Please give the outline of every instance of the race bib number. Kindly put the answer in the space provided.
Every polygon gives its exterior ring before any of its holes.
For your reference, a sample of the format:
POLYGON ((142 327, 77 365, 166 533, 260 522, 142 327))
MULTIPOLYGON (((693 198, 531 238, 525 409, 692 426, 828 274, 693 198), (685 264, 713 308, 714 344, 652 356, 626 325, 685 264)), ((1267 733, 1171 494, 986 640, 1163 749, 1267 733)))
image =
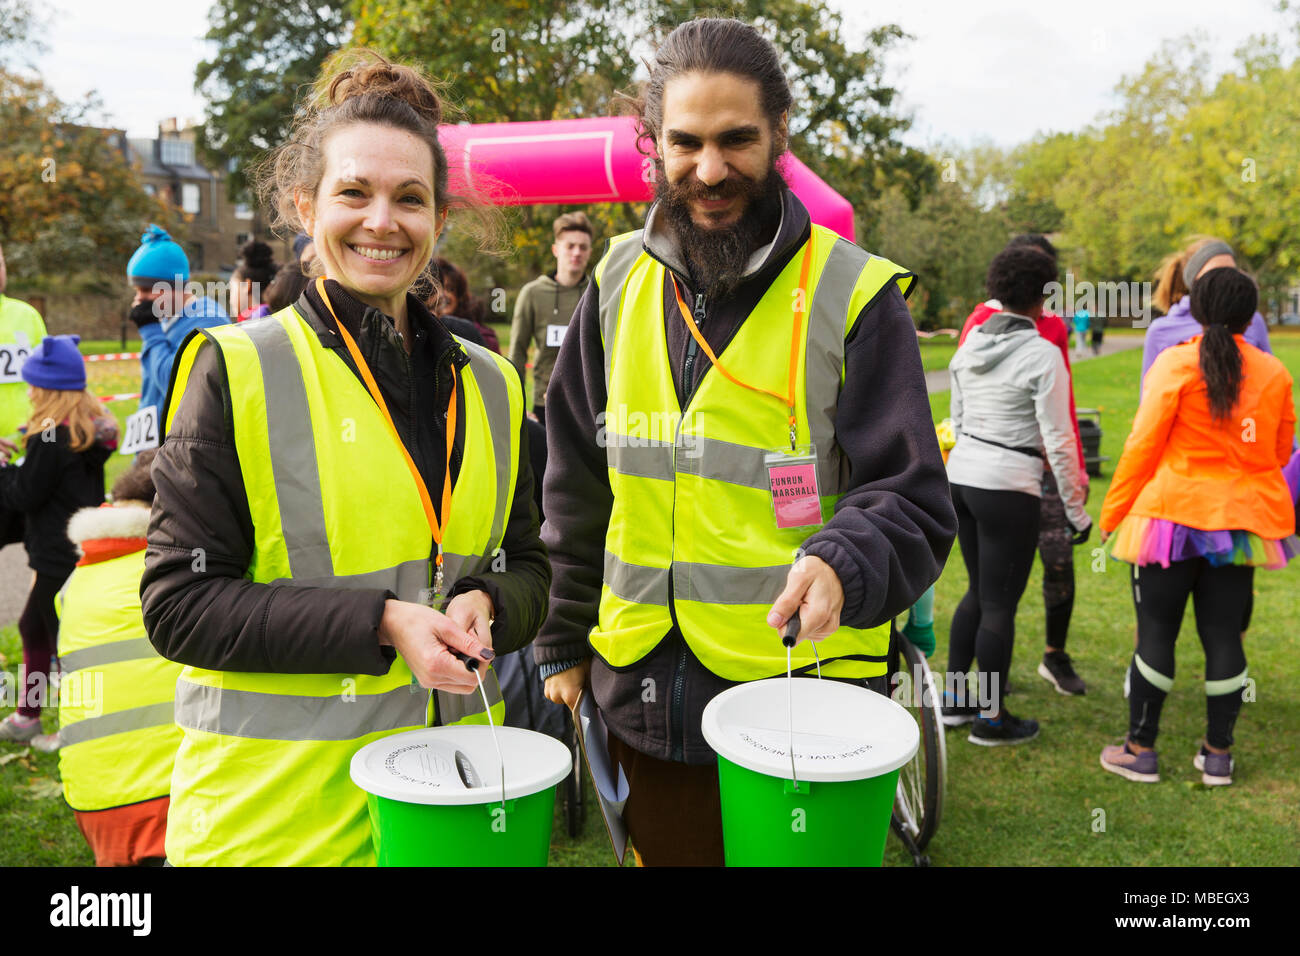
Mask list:
POLYGON ((568 326, 560 325, 547 325, 546 330, 546 343, 547 347, 553 347, 557 348, 561 346, 568 326))
POLYGON ((159 446, 158 414, 156 406, 147 406, 140 409, 126 419, 125 438, 120 450, 121 454, 132 455, 159 446))
POLYGON ((0 344, 0 383, 14 383, 21 382, 21 368, 30 353, 30 347, 24 343, 0 344))

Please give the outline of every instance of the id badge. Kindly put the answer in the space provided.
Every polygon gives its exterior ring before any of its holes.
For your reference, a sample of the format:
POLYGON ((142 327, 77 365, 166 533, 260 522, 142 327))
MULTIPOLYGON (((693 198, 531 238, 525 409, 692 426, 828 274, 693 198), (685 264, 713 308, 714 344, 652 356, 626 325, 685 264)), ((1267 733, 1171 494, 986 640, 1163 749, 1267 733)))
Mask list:
POLYGON ((817 474, 817 457, 815 445, 801 446, 792 452, 784 449, 766 452, 764 459, 777 529, 818 527, 823 524, 817 474))

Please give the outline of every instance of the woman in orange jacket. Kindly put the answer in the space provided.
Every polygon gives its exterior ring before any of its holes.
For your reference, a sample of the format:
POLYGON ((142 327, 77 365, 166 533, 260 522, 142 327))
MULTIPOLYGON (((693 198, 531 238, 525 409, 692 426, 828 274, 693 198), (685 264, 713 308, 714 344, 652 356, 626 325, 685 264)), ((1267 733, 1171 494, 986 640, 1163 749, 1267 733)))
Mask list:
POLYGON ((1191 311, 1206 332, 1160 353, 1144 380, 1143 398, 1101 512, 1102 541, 1113 535, 1111 555, 1132 564, 1131 584, 1138 625, 1138 645, 1130 667, 1130 728, 1125 744, 1103 749, 1101 766, 1130 780, 1153 783, 1159 780, 1155 747, 1161 706, 1173 683, 1175 643, 1189 595, 1193 601, 1198 633, 1206 654, 1207 734, 1194 763, 1206 785, 1230 784, 1233 765, 1230 749, 1247 669, 1240 631, 1256 567, 1280 568, 1300 551, 1292 499, 1281 470, 1290 458, 1296 421, 1290 375, 1279 360, 1246 342, 1243 335, 1255 311, 1259 294, 1252 279, 1234 268, 1218 268, 1197 279, 1191 292, 1191 311))

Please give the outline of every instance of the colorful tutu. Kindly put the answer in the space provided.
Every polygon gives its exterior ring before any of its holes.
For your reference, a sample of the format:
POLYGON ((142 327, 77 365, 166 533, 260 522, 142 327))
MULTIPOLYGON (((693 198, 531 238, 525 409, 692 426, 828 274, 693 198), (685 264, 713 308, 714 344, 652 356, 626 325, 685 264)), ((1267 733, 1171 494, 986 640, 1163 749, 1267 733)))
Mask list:
POLYGON ((1189 527, 1167 520, 1130 514, 1122 520, 1109 541, 1111 557, 1135 565, 1158 564, 1166 568, 1174 562, 1201 557, 1206 558, 1212 566, 1245 565, 1279 570, 1300 553, 1300 537, 1293 535, 1280 539, 1264 539, 1251 532, 1240 530, 1206 531, 1189 527))

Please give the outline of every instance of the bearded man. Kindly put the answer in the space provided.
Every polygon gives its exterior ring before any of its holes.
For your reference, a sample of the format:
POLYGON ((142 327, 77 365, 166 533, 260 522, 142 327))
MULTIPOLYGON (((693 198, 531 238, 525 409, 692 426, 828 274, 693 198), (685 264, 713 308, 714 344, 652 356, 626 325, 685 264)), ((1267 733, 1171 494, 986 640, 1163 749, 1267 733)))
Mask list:
POLYGON ((544 487, 545 529, 554 572, 549 616, 534 646, 549 698, 573 707, 588 687, 609 731, 608 747, 629 778, 630 796, 622 812, 640 860, 649 865, 720 865, 724 862, 716 756, 701 735, 702 709, 716 694, 740 682, 786 674, 783 633, 800 626, 792 664, 801 673, 816 667, 811 641, 817 643, 823 675, 883 689, 891 618, 911 605, 938 576, 956 533, 956 520, 931 417, 913 325, 905 301, 913 275, 817 225, 785 184, 777 160, 785 152, 792 95, 774 47, 750 26, 735 20, 699 19, 678 26, 660 48, 638 106, 642 132, 655 146, 659 185, 643 230, 611 240, 571 323, 546 396, 549 463, 544 487))

